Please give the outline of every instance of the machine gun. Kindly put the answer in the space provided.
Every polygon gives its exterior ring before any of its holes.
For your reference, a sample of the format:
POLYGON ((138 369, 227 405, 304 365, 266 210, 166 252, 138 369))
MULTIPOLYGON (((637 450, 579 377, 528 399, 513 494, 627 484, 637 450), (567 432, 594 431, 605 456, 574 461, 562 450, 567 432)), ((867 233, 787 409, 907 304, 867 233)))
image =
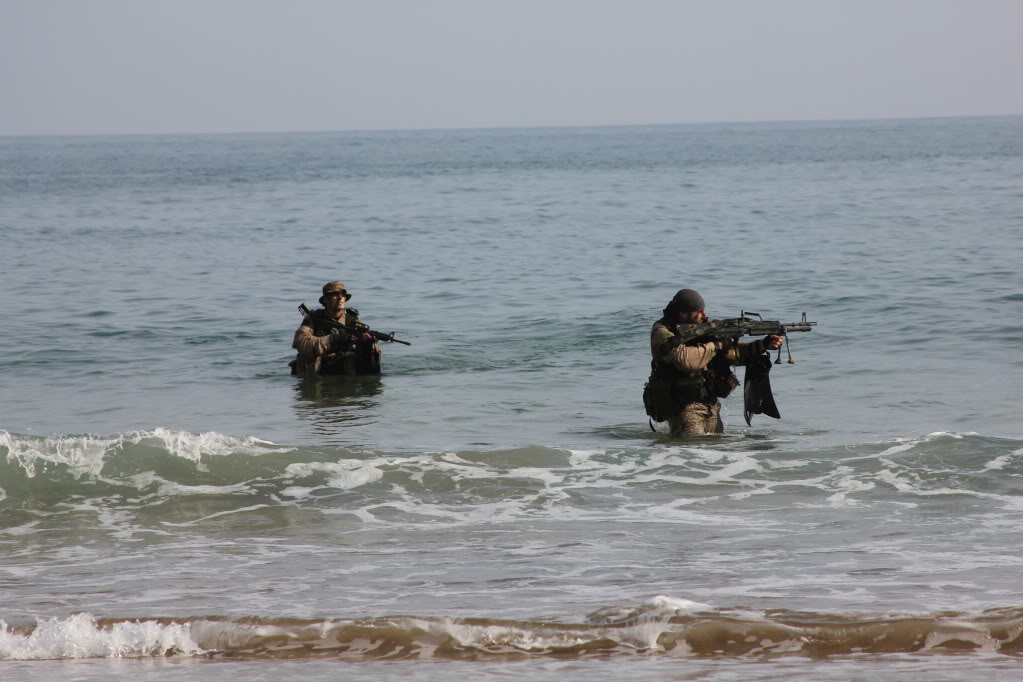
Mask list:
MULTIPOLYGON (((721 341, 735 341, 744 336, 776 335, 785 337, 785 343, 788 354, 788 364, 794 364, 788 344, 788 332, 809 332, 816 326, 817 322, 808 321, 804 311, 800 321, 788 323, 772 320, 763 320, 760 314, 742 310, 740 317, 718 320, 712 320, 702 323, 683 324, 677 325, 677 335, 680 343, 685 343, 698 339, 721 341)), ((774 364, 781 364, 781 348, 774 364)))
MULTIPOLYGON (((788 332, 810 332, 817 323, 808 321, 804 312, 799 322, 787 323, 771 320, 765 320, 757 313, 742 311, 739 318, 712 320, 703 323, 681 324, 677 326, 676 343, 687 343, 695 340, 720 341, 732 346, 743 336, 777 335, 784 337, 789 364, 794 364, 788 340, 788 332)), ((769 380, 770 356, 766 353, 750 360, 747 364, 743 383, 744 393, 744 417, 747 425, 751 425, 752 414, 762 414, 780 420, 780 413, 774 400, 769 380)), ((774 364, 781 364, 781 347, 774 364)))
POLYGON ((337 331, 348 335, 352 337, 359 337, 364 334, 368 334, 376 341, 392 342, 410 346, 410 342, 405 341, 394 338, 393 333, 389 334, 373 330, 363 323, 357 322, 353 324, 342 324, 334 320, 327 318, 312 319, 312 313, 306 305, 303 303, 298 305, 298 309, 307 320, 314 324, 320 324, 328 327, 333 331, 337 331))

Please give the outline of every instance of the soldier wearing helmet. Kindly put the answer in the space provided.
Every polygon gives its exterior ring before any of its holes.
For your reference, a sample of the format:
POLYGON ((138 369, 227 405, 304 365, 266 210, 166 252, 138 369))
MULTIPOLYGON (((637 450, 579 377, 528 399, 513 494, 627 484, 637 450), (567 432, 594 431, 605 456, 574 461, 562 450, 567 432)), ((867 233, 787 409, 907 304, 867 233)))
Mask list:
POLYGON ((290 363, 293 375, 313 375, 317 374, 354 375, 379 374, 382 351, 371 334, 362 331, 357 309, 345 307, 352 295, 341 281, 331 281, 324 285, 319 301, 324 307, 311 312, 295 332, 292 346, 297 352, 297 358, 290 363))
POLYGON ((656 421, 668 421, 671 436, 694 436, 723 432, 719 399, 726 397, 738 386, 738 381, 731 369, 731 365, 744 365, 767 350, 781 348, 782 336, 770 335, 749 343, 738 343, 726 348, 721 342, 696 339, 682 343, 677 325, 707 322, 708 318, 704 311, 704 298, 691 288, 678 291, 662 312, 662 318, 653 325, 651 335, 652 371, 644 393, 644 402, 649 416, 656 421))

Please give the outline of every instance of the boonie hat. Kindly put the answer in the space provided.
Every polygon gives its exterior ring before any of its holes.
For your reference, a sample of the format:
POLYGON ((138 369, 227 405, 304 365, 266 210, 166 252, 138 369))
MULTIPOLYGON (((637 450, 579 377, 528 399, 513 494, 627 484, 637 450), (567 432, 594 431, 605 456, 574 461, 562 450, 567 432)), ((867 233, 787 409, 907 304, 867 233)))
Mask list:
POLYGON ((323 303, 324 298, 327 294, 340 292, 344 295, 347 302, 353 295, 347 291, 343 282, 339 281, 332 281, 325 284, 322 289, 322 295, 319 302, 323 303))

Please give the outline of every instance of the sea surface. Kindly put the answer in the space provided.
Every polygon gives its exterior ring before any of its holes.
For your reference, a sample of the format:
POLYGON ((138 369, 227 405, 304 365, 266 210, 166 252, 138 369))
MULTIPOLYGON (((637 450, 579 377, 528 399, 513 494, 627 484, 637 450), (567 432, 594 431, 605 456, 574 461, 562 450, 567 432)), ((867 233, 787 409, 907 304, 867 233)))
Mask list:
POLYGON ((528 680, 1018 680, 1023 671, 1023 117, 584 128, 269 134, 0 138, 0 678, 82 680, 195 679, 528 680), (724 435, 675 441, 648 425, 640 395, 649 371, 649 328, 678 288, 699 289, 713 318, 755 311, 768 320, 818 322, 813 332, 796 334, 770 376, 782 418, 744 420, 741 389, 726 401, 724 435), (300 302, 315 307, 321 285, 343 279, 364 321, 413 345, 386 344, 381 377, 301 379, 288 375, 300 302))

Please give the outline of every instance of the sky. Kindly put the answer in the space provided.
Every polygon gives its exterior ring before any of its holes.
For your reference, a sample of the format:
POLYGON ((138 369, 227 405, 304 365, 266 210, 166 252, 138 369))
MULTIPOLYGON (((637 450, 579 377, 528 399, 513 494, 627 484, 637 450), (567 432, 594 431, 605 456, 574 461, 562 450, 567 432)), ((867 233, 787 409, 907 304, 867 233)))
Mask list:
POLYGON ((612 125, 715 122, 897 118, 1023 114, 1023 0, 0 0, 0 135, 179 133, 612 125))

